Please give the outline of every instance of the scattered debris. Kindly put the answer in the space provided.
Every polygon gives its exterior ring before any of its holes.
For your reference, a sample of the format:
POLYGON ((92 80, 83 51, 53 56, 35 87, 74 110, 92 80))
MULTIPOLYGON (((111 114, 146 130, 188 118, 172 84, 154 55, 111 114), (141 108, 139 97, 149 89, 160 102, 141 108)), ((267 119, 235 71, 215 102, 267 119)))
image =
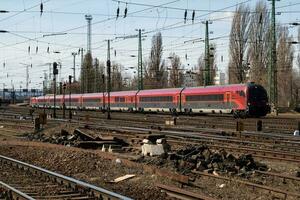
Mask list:
POLYGON ((56 133, 49 136, 42 133, 37 134, 33 134, 31 133, 26 135, 29 140, 36 140, 44 142, 47 142, 55 144, 59 144, 67 146, 71 146, 76 147, 88 149, 102 149, 102 151, 115 152, 121 152, 123 146, 129 145, 122 140, 118 138, 114 137, 95 137, 79 129, 75 129, 73 133, 71 134, 66 130, 65 129, 61 129, 60 133, 56 133))
POLYGON ((266 165, 256 162, 254 160, 251 154, 243 154, 238 157, 236 157, 231 154, 226 152, 225 150, 217 151, 210 150, 207 146, 203 145, 198 146, 188 146, 174 153, 164 154, 156 158, 149 158, 145 157, 141 158, 141 162, 146 162, 150 164, 154 164, 163 167, 170 167, 181 173, 187 173, 193 170, 206 172, 208 173, 212 173, 218 176, 220 172, 221 173, 226 173, 230 175, 246 176, 256 170, 265 171, 268 169, 266 165))
POLYGON ((132 178, 136 176, 137 175, 132 174, 128 174, 124 176, 122 176, 117 178, 112 181, 109 181, 109 183, 116 183, 132 178))
POLYGON ((226 186, 226 184, 225 184, 216 185, 220 188, 222 188, 226 186))

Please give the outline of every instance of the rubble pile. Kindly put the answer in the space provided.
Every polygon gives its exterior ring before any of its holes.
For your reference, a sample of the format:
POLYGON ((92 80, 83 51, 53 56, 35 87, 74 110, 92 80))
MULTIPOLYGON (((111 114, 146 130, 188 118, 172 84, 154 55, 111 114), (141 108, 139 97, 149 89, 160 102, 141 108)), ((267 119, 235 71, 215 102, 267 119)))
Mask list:
POLYGON ((45 142, 55 144, 59 144, 61 145, 77 147, 89 149, 95 149, 100 148, 109 149, 107 148, 121 149, 122 147, 127 145, 124 141, 119 139, 115 137, 103 137, 99 136, 95 137, 87 133, 86 133, 79 129, 75 129, 73 133, 69 133, 69 132, 63 129, 58 133, 55 133, 51 135, 47 135, 42 133, 28 134, 26 136, 29 140, 33 140, 45 142))
POLYGON ((267 171, 267 166, 261 163, 255 162, 251 154, 244 154, 236 157, 231 154, 226 152, 225 150, 217 151, 210 150, 207 146, 203 145, 199 146, 188 146, 173 153, 166 154, 162 156, 154 158, 144 158, 146 162, 150 164, 154 164, 163 167, 171 167, 175 168, 177 172, 186 173, 192 171, 192 170, 208 172, 208 173, 219 172, 226 173, 230 175, 236 174, 242 176, 252 172, 255 170, 267 171))

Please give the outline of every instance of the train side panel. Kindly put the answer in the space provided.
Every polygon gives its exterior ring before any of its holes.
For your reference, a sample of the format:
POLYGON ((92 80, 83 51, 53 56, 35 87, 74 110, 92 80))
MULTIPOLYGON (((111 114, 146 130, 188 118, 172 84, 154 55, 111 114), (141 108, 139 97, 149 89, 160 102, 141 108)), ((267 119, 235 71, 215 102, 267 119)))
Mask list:
POLYGON ((164 89, 146 90, 140 91, 137 95, 137 109, 141 111, 145 111, 166 112, 179 112, 180 105, 180 95, 182 88, 173 88, 171 89, 164 89))
POLYGON ((236 110, 245 110, 247 105, 247 100, 246 96, 247 88, 244 84, 239 84, 241 85, 220 86, 199 87, 195 88, 187 88, 183 90, 182 95, 182 110, 185 112, 208 113, 231 113, 236 110))
MULTIPOLYGON (((135 98, 138 91, 123 91, 119 92, 111 92, 110 95, 110 108, 111 110, 122 111, 131 111, 135 110, 136 100, 136 98, 135 98)), ((106 109, 107 107, 108 99, 108 95, 106 94, 105 98, 106 104, 106 109)))

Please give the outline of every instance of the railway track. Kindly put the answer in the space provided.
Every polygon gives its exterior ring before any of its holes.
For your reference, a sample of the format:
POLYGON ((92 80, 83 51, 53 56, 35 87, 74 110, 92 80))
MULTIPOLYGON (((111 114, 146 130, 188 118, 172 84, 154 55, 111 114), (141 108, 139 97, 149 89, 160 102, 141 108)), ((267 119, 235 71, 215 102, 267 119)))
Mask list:
MULTIPOLYGON (((108 125, 106 119, 98 119, 96 120, 90 120, 88 124, 92 125, 99 129, 122 132, 141 133, 145 134, 152 132, 166 135, 172 139, 172 143, 183 144, 188 144, 192 143, 196 144, 203 143, 213 148, 218 149, 222 148, 237 153, 252 153, 255 157, 279 160, 291 162, 300 162, 299 150, 300 144, 300 139, 283 134, 267 133, 242 132, 237 135, 233 135, 237 133, 232 132, 231 135, 226 134, 222 131, 217 131, 206 129, 202 129, 191 127, 180 126, 172 127, 163 127, 162 132, 151 128, 155 124, 151 123, 133 122, 129 125, 127 121, 114 120, 110 120, 108 125), (185 142, 188 138, 189 142, 185 142), (94 121, 94 123, 90 122, 94 121)), ((80 120, 72 120, 73 124, 78 126, 80 124, 82 125, 86 124, 80 120)), ((64 122, 63 120, 53 120, 59 122, 59 121, 64 122)))
POLYGON ((275 151, 271 149, 251 148, 246 147, 243 145, 244 141, 240 141, 240 146, 233 146, 232 143, 233 138, 229 138, 226 136, 211 136, 205 139, 210 139, 208 140, 204 140, 202 139, 208 136, 205 134, 192 132, 174 131, 165 130, 155 131, 149 128, 141 128, 125 126, 102 125, 96 124, 92 124, 93 127, 98 130, 108 130, 111 132, 115 131, 121 133, 131 133, 146 135, 150 133, 159 134, 165 135, 168 138, 172 138, 173 144, 179 144, 183 145, 204 143, 213 149, 224 149, 228 151, 238 153, 238 154, 243 153, 251 153, 254 157, 273 160, 291 162, 300 163, 300 157, 299 153, 290 152, 282 151, 275 151), (220 139, 224 142, 222 145, 218 145, 212 141, 220 139), (206 142, 210 140, 210 142, 206 142))
POLYGON ((76 200, 101 199, 119 199, 130 200, 130 198, 121 195, 107 190, 75 179, 29 164, 7 157, 0 155, 0 181, 0 199, 25 199, 29 200, 38 199, 72 199, 76 200))
MULTIPOLYGON (((245 130, 250 131, 256 131, 257 127, 257 122, 262 120, 262 130, 265 132, 286 134, 290 134, 300 127, 300 120, 296 118, 272 117, 239 119, 235 119, 226 115, 224 116, 206 116, 198 115, 192 116, 180 115, 177 119, 177 126, 192 126, 196 128, 210 128, 228 130, 235 130, 237 121, 243 122, 245 130)), ((133 123, 141 122, 139 123, 158 124, 163 126, 166 120, 172 120, 172 116, 169 114, 157 113, 159 114, 149 114, 135 113, 113 112, 112 115, 113 119, 116 120, 125 122, 130 123, 135 122, 133 123)), ((75 119, 80 119, 84 120, 93 121, 101 120, 106 118, 106 114, 98 111, 76 111, 77 115, 72 117, 75 119)), ((26 118, 30 118, 29 112, 29 108, 25 107, 19 108, 14 107, 12 108, 5 109, 0 112, 0 115, 4 115, 15 114, 17 118, 20 115, 26 116, 26 118)), ((44 109, 35 109, 35 116, 40 112, 44 112, 44 109)), ((62 118, 62 110, 57 110, 58 117, 62 118)), ((45 113, 52 113, 52 110, 46 109, 45 113)), ((68 111, 66 111, 66 115, 68 115, 68 111)))

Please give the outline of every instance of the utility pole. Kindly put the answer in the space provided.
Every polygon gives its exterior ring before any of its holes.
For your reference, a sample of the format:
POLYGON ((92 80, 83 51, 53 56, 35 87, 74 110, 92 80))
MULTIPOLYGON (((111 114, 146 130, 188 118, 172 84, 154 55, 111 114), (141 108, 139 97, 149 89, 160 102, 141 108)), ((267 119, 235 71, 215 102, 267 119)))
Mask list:
POLYGON ((271 22, 271 48, 269 52, 270 54, 270 62, 268 66, 268 83, 269 87, 268 90, 269 94, 270 102, 271 103, 273 112, 275 111, 275 114, 278 115, 277 108, 278 107, 277 102, 278 104, 277 97, 277 69, 276 65, 277 61, 276 48, 276 28, 275 9, 275 1, 277 0, 271 0, 272 2, 271 22))
POLYGON ((107 112, 107 119, 111 120, 110 109, 110 99, 111 83, 111 69, 110 52, 110 40, 108 40, 107 58, 107 91, 108 95, 107 112))
POLYGON ((73 60, 73 69, 72 67, 73 71, 73 81, 75 84, 76 80, 76 75, 75 71, 76 69, 75 62, 77 53, 76 52, 72 52, 73 60))
POLYGON ((65 112, 66 108, 65 101, 65 95, 66 87, 66 83, 64 83, 63 86, 63 119, 65 119, 65 112))
POLYGON ((138 90, 143 90, 143 71, 142 54, 142 36, 141 34, 142 30, 140 29, 138 30, 139 34, 138 35, 139 39, 138 50, 138 90))
MULTIPOLYGON (((27 94, 28 95, 29 81, 29 65, 26 65, 26 86, 27 94)), ((27 97, 28 97, 29 96, 27 96, 27 97)))
POLYGON ((72 117, 71 106, 71 91, 72 77, 70 74, 68 78, 69 78, 69 119, 71 122, 72 117))
POLYGON ((81 59, 81 77, 82 75, 81 80, 81 93, 85 93, 85 70, 83 64, 83 48, 82 48, 78 51, 80 51, 81 59))
POLYGON ((105 77, 104 72, 103 70, 102 79, 103 88, 102 86, 103 101, 103 109, 102 109, 104 112, 105 108, 105 77))
POLYGON ((3 96, 2 97, 4 101, 5 99, 5 85, 7 84, 3 83, 3 96))
POLYGON ((212 84, 211 78, 211 74, 210 59, 210 53, 209 36, 209 24, 213 23, 212 22, 206 21, 202 23, 204 23, 206 28, 205 35, 205 66, 204 81, 204 85, 207 86, 212 84))

